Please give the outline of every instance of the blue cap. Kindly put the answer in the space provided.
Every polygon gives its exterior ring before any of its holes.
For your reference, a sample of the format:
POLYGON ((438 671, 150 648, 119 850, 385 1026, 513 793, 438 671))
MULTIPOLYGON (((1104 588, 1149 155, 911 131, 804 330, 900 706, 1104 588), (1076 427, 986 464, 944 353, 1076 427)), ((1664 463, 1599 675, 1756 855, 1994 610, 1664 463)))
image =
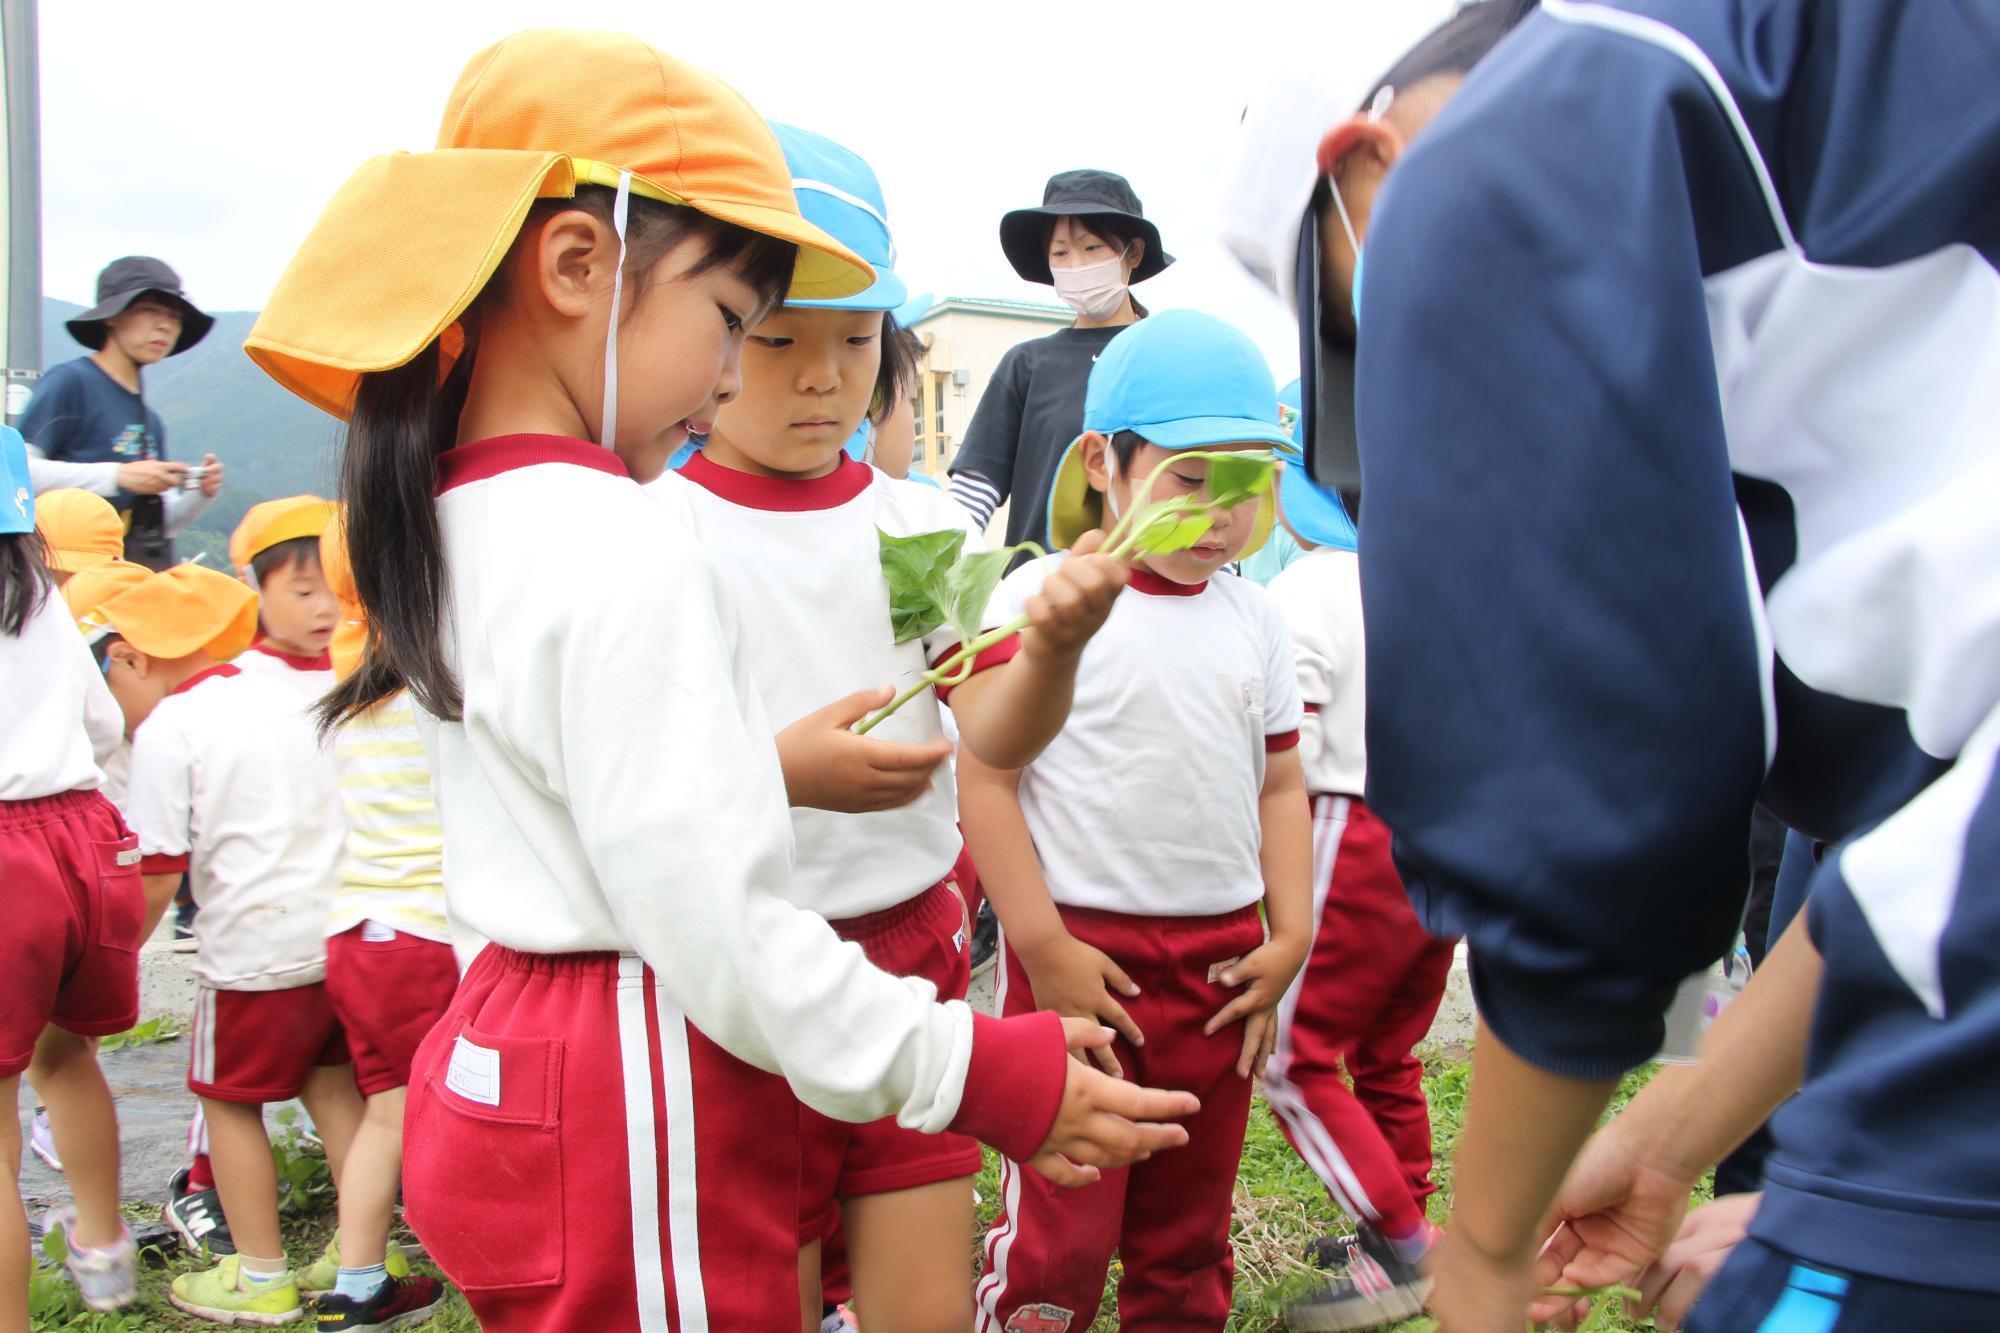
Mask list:
MULTIPOLYGON (((1294 444, 1281 451, 1284 465, 1278 479, 1278 505, 1285 523, 1299 539, 1316 547, 1352 551, 1358 548, 1358 533, 1338 494, 1320 487, 1307 473, 1305 460, 1294 444)), ((1288 431, 1295 429, 1300 414, 1301 382, 1296 379, 1279 391, 1280 416, 1288 431)))
POLYGON ((34 489, 30 475, 26 442, 14 427, 0 426, 0 534, 27 533, 34 529, 34 489))
POLYGON ((1248 336, 1218 318, 1193 310, 1171 310, 1150 316, 1126 328, 1109 342, 1089 374, 1082 427, 1109 436, 1121 430, 1133 430, 1151 443, 1168 450, 1194 449, 1235 442, 1265 442, 1280 450, 1291 450, 1291 441, 1280 425, 1276 389, 1266 361, 1248 336))
POLYGON ((896 254, 880 186, 871 168, 860 156, 822 136, 777 122, 769 122, 784 153, 801 215, 871 264, 877 280, 860 294, 832 299, 787 301, 788 307, 892 311, 903 305, 909 295, 903 282, 892 271, 896 254))
POLYGON ((936 298, 931 292, 920 292, 912 295, 901 305, 893 311, 893 317, 899 327, 908 328, 927 314, 938 303, 936 298))

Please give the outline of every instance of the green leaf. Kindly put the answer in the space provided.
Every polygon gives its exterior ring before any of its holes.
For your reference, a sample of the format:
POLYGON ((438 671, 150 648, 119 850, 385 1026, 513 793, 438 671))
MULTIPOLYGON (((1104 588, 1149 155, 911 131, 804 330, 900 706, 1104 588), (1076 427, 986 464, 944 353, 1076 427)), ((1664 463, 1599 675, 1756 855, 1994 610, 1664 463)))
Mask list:
POLYGON ((961 644, 969 643, 979 634, 988 604, 1014 553, 1012 548, 998 550, 970 552, 962 555, 949 571, 945 604, 946 618, 957 633, 961 644))
POLYGON ((1143 515, 1136 525, 1131 545, 1135 553, 1149 555, 1164 554, 1192 547, 1210 528, 1213 522, 1205 508, 1198 510, 1187 496, 1159 502, 1143 515))
POLYGON ((1271 490, 1276 477, 1276 457, 1268 451, 1251 452, 1217 452, 1210 454, 1207 487, 1210 505, 1228 509, 1271 490))
POLYGON ((964 544, 965 531, 956 529, 896 537, 878 529, 879 559, 889 594, 891 623, 895 643, 902 643, 925 636, 946 622, 950 598, 948 578, 964 544))

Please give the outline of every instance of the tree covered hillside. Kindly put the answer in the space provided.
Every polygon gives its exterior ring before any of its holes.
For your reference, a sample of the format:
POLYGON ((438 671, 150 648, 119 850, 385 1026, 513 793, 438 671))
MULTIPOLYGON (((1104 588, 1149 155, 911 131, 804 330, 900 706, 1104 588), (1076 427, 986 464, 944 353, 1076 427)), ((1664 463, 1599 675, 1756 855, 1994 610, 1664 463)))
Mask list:
MULTIPOLYGON (((257 312, 215 312, 216 326, 198 346, 145 371, 146 399, 165 422, 169 456, 192 462, 213 451, 227 466, 225 492, 177 546, 183 558, 203 551, 211 568, 226 569, 227 537, 248 507, 262 500, 306 492, 334 495, 341 424, 282 389, 251 362, 241 348, 257 312)), ((43 368, 89 353, 68 335, 64 322, 84 309, 72 303, 44 298, 43 368)))

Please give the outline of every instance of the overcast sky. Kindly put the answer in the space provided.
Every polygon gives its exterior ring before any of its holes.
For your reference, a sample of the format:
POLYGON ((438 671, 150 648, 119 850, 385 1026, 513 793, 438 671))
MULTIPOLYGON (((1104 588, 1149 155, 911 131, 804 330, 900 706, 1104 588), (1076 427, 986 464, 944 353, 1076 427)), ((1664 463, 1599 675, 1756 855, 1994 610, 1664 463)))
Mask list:
POLYGON ((1243 277, 1215 243, 1216 190, 1245 97, 1280 68, 1314 67, 1347 102, 1452 7, 1452 0, 1235 0, 1228 5, 1151 3, 1052 5, 745 0, 706 5, 645 0, 315 0, 43 1, 40 7, 45 293, 89 304, 98 268, 123 253, 155 253, 179 269, 191 298, 209 310, 258 308, 326 199, 363 159, 378 152, 431 147, 447 93, 469 55, 511 30, 553 24, 624 29, 724 76, 764 114, 825 134, 863 154, 881 178, 899 248, 898 270, 914 292, 1049 300, 1050 290, 1017 279, 998 249, 997 218, 1008 208, 1038 204, 1048 174, 1077 166, 1106 167, 1129 177, 1180 263, 1139 290, 1151 307, 1197 306, 1233 320, 1260 341, 1281 379, 1294 372, 1293 336, 1278 304, 1243 277))

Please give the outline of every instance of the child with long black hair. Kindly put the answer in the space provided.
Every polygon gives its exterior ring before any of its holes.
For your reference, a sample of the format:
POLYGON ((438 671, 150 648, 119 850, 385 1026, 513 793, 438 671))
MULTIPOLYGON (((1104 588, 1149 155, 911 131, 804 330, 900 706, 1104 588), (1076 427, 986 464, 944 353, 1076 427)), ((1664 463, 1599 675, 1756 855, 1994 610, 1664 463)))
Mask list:
POLYGON ((50 580, 37 531, 25 442, 12 427, 0 427, 0 688, 8 700, 8 722, 0 732, 0 882, 7 888, 7 910, 0 931, 0 1097, 0 1173, 9 1202, 0 1213, 0 1331, 26 1333, 29 1246, 26 1214, 17 1201, 21 1140, 16 1105, 21 1073, 33 1065, 36 1090, 46 1105, 76 1203, 50 1219, 67 1232, 68 1264, 90 1308, 110 1311, 136 1300, 136 1249, 119 1212, 119 1147, 115 1107, 88 1039, 128 1029, 138 1020, 137 954, 147 918, 136 840, 102 791, 101 761, 115 750, 124 732, 119 709, 50 580))
MULTIPOLYGON (((474 58, 449 99, 437 151, 375 158, 341 189, 279 284, 246 348, 281 383, 350 421, 343 485, 354 578, 370 624, 367 657, 328 702, 329 723, 407 687, 420 708, 451 860, 451 912, 489 940, 411 1068, 404 1179, 412 1224, 491 1333, 520 1329, 782 1329, 797 1320, 798 1100, 841 1119, 974 1134, 1072 1180, 1183 1140, 1179 1127, 1133 1123, 1190 1112, 1195 1099, 1122 1085, 1067 1059, 1066 1045, 1100 1045, 1103 1032, 1043 1015, 999 1023, 876 970, 817 917, 784 902, 791 838, 783 779, 755 691, 740 670, 698 549, 638 488, 735 393, 742 334, 785 295, 838 297, 868 285, 868 267, 800 217, 777 141, 744 100, 717 79, 623 35, 543 30, 509 37, 474 58), (546 552, 588 553, 588 576, 546 552)), ((1076 609, 1051 608, 1045 620, 1074 632, 1076 609)))

